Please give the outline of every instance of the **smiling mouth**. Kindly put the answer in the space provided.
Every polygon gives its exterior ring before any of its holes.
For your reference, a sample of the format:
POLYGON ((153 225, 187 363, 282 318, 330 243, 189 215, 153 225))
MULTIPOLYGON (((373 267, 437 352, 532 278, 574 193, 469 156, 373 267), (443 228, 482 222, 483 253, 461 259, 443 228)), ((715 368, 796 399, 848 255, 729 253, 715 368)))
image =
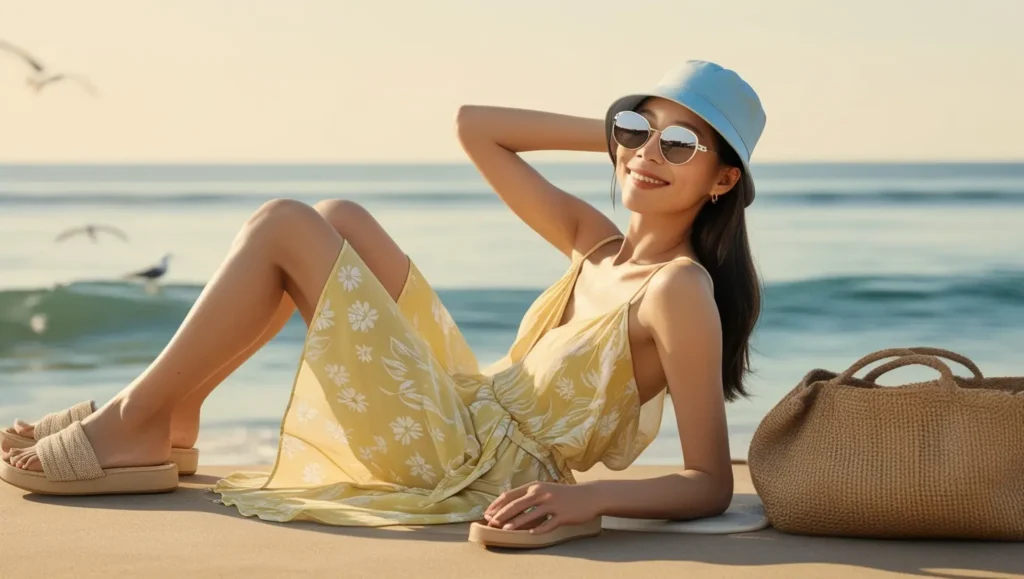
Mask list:
POLYGON ((627 168, 627 175, 633 180, 638 182, 652 185, 663 186, 668 185, 668 182, 662 180, 637 173, 632 170, 627 168))

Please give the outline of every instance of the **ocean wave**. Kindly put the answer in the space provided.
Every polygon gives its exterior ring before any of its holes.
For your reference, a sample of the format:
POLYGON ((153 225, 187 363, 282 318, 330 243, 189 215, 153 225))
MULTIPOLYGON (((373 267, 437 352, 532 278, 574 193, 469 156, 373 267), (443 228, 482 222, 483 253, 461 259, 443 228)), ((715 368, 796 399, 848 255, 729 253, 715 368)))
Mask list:
POLYGON ((996 270, 969 274, 931 275, 884 275, 840 276, 769 285, 765 290, 765 306, 761 324, 764 329, 814 332, 857 331, 895 327, 901 324, 926 324, 956 332, 960 328, 972 328, 1020 326, 1024 323, 1024 271, 1000 271, 996 270))
MULTIPOLYGON (((143 285, 118 281, 82 281, 50 288, 0 290, 0 356, 6 350, 27 342, 51 344, 102 337, 129 336, 137 343, 166 341, 183 320, 202 290, 202 286, 186 284, 161 286, 157 293, 148 293, 143 285)), ((516 332, 519 319, 538 292, 529 290, 497 289, 493 290, 439 290, 442 297, 464 332, 485 333, 516 332)), ((283 339, 301 342, 305 335, 300 318, 297 314, 283 332, 283 339)))
POLYGON ((159 297, 148 295, 142 287, 120 282, 81 282, 68 285, 59 285, 51 288, 25 289, 0 291, 0 352, 23 342, 54 343, 124 332, 136 332, 174 327, 181 322, 198 292, 187 286, 167 286, 159 297))
MULTIPOLYGON (((951 329, 960 326, 1000 326, 1024 324, 1024 271, 990 271, 978 273, 940 276, 904 275, 831 277, 769 284, 765 289, 764 308, 758 331, 843 331, 906 323, 948 324, 951 329)), ((143 286, 121 281, 84 281, 51 288, 0 290, 0 356, 21 344, 76 344, 88 350, 97 340, 112 338, 137 346, 106 354, 130 361, 146 358, 165 343, 185 317, 203 287, 196 285, 167 285, 156 294, 147 293, 143 286)), ((470 342, 511 342, 522 316, 541 290, 488 288, 484 289, 438 289, 439 295, 470 342)), ((282 333, 281 339, 300 344, 306 332, 298 314, 282 333)))

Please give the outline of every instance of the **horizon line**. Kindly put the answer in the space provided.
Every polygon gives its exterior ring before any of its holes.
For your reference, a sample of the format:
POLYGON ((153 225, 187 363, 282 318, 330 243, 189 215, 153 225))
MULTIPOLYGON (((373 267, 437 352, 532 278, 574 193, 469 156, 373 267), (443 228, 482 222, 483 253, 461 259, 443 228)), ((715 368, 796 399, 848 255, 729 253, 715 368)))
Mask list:
MULTIPOLYGON (((7 161, 0 159, 0 166, 181 166, 307 166, 311 167, 324 166, 422 166, 426 167, 449 166, 474 166, 470 160, 458 161, 388 161, 372 160, 362 161, 344 160, 332 161, 324 160, 302 161, 265 160, 203 161, 151 160, 109 161, 7 161)), ((780 160, 752 161, 751 166, 773 166, 884 165, 1007 165, 1024 164, 1024 158, 991 159, 938 159, 894 160, 889 159, 871 160, 856 159, 850 160, 802 160, 784 161, 780 160)), ((575 165, 579 166, 608 165, 611 161, 551 160, 532 160, 529 164, 537 166, 558 166, 575 165)))

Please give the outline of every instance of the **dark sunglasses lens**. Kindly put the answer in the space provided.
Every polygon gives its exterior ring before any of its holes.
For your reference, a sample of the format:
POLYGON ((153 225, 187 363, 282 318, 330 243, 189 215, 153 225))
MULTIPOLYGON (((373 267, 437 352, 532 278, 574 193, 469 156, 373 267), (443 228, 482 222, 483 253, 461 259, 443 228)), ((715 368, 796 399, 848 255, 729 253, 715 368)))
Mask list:
POLYGON ((613 129, 613 135, 617 143, 623 147, 629 149, 637 149, 644 145, 648 138, 650 131, 650 127, 646 119, 640 114, 630 111, 625 111, 620 113, 615 117, 613 129))
POLYGON ((665 129, 661 136, 661 147, 663 155, 666 161, 673 164, 682 164, 687 162, 695 155, 697 148, 698 140, 695 134, 688 129, 677 126, 672 126, 665 129))

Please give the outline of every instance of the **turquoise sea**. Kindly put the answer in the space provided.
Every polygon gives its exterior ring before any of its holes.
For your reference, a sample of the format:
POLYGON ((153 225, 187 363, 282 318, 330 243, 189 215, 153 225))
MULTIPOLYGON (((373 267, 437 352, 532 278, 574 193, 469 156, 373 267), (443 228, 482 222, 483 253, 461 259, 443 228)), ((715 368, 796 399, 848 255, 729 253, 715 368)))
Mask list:
MULTIPOLYGON (((0 424, 18 417, 29 419, 85 399, 106 400, 154 358, 181 321, 247 216, 269 198, 289 197, 311 202, 338 197, 356 200, 372 211, 416 262, 437 289, 483 363, 498 359, 511 342, 522 314, 542 289, 562 274, 568 263, 507 210, 469 165, 262 165, 230 166, 0 165, 0 424), (163 253, 173 253, 170 270, 157 294, 118 279, 124 273, 154 265, 163 253), (95 243, 82 236, 55 243, 59 231, 90 222, 115 224, 130 236, 127 243, 108 236, 95 243)), ((744 458, 752 431, 770 407, 812 367, 840 370, 870 351, 891 346, 936 345, 964 353, 991 375, 1024 375, 1024 164, 811 164, 754 166, 759 199, 748 211, 754 253, 766 286, 764 314, 755 333, 751 399, 729 405, 732 455, 744 458)), ((207 402, 200 441, 204 462, 213 464, 270 463, 306 328, 296 316, 281 334, 233 375, 207 402)), ((610 166, 599 164, 546 164, 538 167, 557 184, 595 204, 622 225, 628 214, 609 202, 610 166)), ((670 407, 660 436, 639 460, 646 463, 675 463, 682 457, 670 407)), ((891 383, 927 375, 929 370, 909 369, 890 373, 882 382, 891 383)))

